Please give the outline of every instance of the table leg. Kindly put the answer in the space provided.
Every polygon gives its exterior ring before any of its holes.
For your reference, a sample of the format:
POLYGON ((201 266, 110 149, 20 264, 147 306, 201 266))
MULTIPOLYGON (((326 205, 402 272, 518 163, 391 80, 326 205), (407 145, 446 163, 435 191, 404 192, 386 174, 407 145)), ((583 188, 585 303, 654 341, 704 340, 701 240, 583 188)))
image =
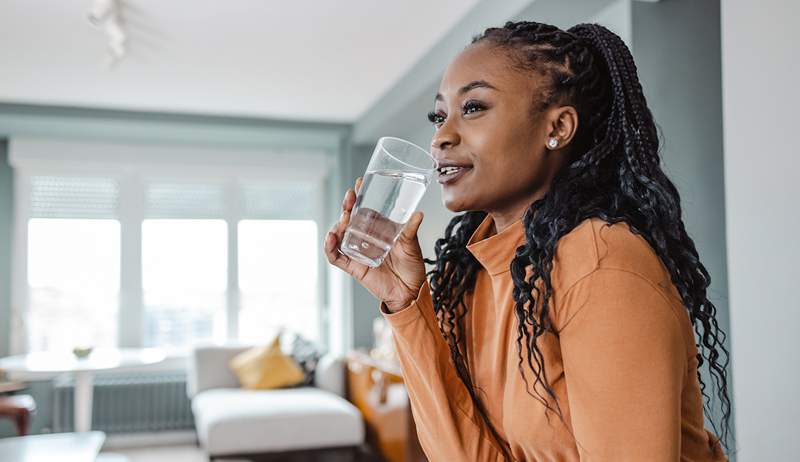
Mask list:
POLYGON ((77 371, 75 375, 74 402, 74 432, 87 432, 91 430, 91 426, 93 401, 93 372, 89 371, 77 371))

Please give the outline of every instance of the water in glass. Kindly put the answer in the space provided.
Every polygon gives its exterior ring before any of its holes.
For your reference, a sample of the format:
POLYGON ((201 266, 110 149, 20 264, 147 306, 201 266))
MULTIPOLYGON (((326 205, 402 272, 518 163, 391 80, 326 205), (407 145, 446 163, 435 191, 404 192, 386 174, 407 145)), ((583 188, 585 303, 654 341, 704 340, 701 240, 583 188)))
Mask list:
POLYGON ((427 179, 424 175, 406 172, 389 170, 366 171, 341 247, 342 252, 359 262, 374 268, 381 264, 398 237, 402 229, 413 213, 427 186, 427 179))

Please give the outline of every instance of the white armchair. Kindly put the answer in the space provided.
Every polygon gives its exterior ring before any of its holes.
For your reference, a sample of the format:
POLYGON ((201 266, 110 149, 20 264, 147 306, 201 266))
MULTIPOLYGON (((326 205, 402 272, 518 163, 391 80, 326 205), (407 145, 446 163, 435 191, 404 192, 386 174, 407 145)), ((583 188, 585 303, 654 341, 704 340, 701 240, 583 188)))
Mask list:
POLYGON ((211 460, 223 457, 255 458, 282 455, 314 458, 319 453, 319 460, 353 461, 357 459, 363 448, 365 433, 363 418, 357 408, 345 399, 346 359, 329 354, 323 355, 316 367, 313 386, 268 390, 247 390, 240 388, 238 380, 228 367, 229 360, 249 346, 205 346, 195 348, 191 357, 186 390, 191 400, 199 442, 211 460))

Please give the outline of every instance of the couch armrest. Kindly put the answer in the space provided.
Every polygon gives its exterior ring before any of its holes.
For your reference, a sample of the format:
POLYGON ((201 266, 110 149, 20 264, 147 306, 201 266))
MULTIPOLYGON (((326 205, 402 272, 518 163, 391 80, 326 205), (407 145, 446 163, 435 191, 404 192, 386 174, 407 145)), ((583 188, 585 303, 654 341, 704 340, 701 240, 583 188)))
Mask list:
POLYGON ((249 346, 241 345, 229 345, 223 346, 216 345, 212 346, 199 346, 194 348, 191 354, 187 374, 187 396, 192 399, 198 392, 214 388, 236 388, 240 386, 238 379, 229 368, 228 363, 237 354, 249 348, 249 346))
POLYGON ((346 381, 346 357, 329 352, 323 355, 319 360, 316 367, 314 375, 314 385, 318 388, 331 392, 343 398, 346 398, 346 381))

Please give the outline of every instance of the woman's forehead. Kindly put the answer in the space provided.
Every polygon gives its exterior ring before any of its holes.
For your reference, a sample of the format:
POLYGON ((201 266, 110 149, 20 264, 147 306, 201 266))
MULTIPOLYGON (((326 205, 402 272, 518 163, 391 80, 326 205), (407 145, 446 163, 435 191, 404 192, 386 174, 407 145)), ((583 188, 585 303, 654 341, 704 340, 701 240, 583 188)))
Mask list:
POLYGON ((517 94, 521 92, 528 92, 538 85, 541 76, 532 71, 523 71, 515 67, 512 59, 508 56, 508 52, 496 46, 490 46, 479 43, 468 47, 456 56, 448 66, 443 76, 439 89, 439 94, 444 98, 456 98, 460 96, 460 91, 473 82, 485 82, 496 89, 487 91, 510 94, 517 94))

